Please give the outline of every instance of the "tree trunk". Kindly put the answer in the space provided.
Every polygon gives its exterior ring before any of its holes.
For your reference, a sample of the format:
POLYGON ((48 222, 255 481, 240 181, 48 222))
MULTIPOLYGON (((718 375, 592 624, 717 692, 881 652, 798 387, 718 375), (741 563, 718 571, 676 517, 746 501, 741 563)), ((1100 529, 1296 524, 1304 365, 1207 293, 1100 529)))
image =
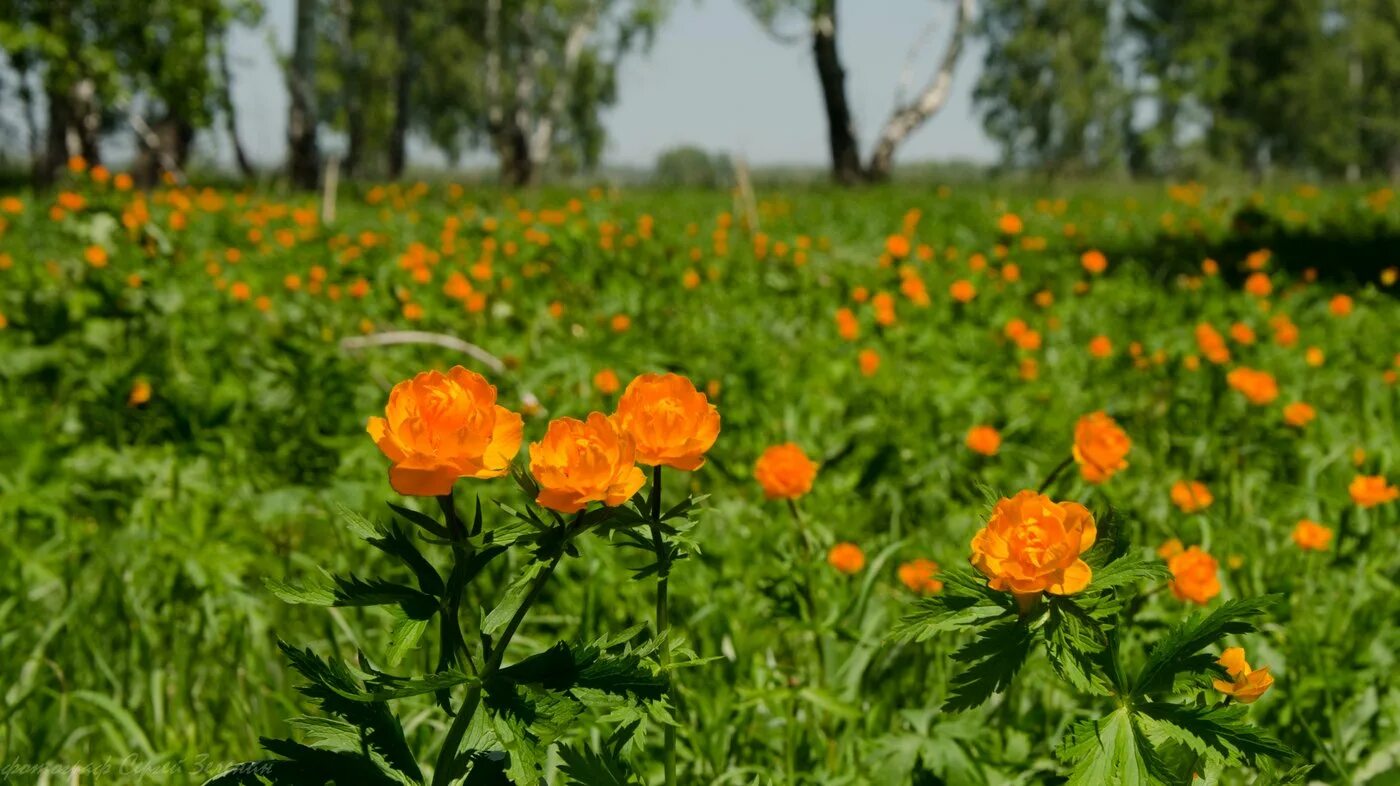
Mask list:
POLYGON ((63 168, 68 157, 68 136, 71 123, 71 112, 65 91, 47 89, 47 118, 43 156, 35 162, 34 179, 37 187, 48 187, 52 185, 63 168))
POLYGON ((533 183, 537 174, 535 163, 531 158, 529 140, 524 129, 514 123, 510 123, 496 141, 497 152, 500 168, 500 179, 503 185, 510 187, 523 187, 533 183))
POLYGON ((296 0, 294 43, 293 53, 287 77, 290 100, 288 123, 289 175, 293 186, 304 189, 315 189, 319 178, 319 153, 317 139, 317 121, 315 107, 314 84, 316 29, 316 0, 296 0))
POLYGON ((859 149, 844 85, 845 73, 840 61, 837 45, 836 0, 818 0, 813 17, 813 47, 815 63, 822 91, 827 118, 833 177, 839 183, 850 184, 862 181, 864 177, 860 161, 859 149))
POLYGON ((133 116, 138 136, 138 153, 132 167, 134 177, 143 188, 160 184, 162 175, 168 173, 180 178, 195 134, 193 125, 181 117, 164 116, 151 127, 133 116))
POLYGON ((240 173, 245 179, 253 177, 254 172, 238 133, 236 106, 232 97, 232 77, 229 63, 226 37, 229 31, 225 30, 219 34, 218 49, 218 64, 220 76, 219 99, 236 164, 240 173))
POLYGON ((401 177, 406 166, 406 150, 409 120, 410 96, 413 69, 410 36, 411 13, 409 0, 400 0, 397 9, 395 28, 395 43, 398 50, 399 60, 395 83, 394 119, 389 142, 389 178, 396 180, 401 177))
POLYGON ((344 20, 342 51, 344 57, 343 66, 345 75, 342 99, 346 108, 348 148, 342 167, 347 178, 353 178, 363 160, 366 130, 363 106, 363 93, 366 88, 361 54, 356 50, 357 37, 363 25, 362 17, 357 10, 362 5, 352 0, 341 0, 339 16, 344 20))
POLYGON ((886 123, 871 157, 867 173, 872 180, 886 180, 891 172, 894 153, 907 138, 945 105, 950 95, 954 71, 962 49, 965 36, 975 10, 975 0, 958 0, 953 32, 938 69, 931 80, 914 100, 895 109, 886 123))

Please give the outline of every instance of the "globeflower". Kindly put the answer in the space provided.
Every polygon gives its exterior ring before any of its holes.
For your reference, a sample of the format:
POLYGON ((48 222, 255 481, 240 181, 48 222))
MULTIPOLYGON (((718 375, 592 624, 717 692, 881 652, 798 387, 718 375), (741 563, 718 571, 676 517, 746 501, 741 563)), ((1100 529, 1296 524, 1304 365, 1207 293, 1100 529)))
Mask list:
POLYGON ((1352 500, 1363 508, 1371 508, 1400 498, 1400 489, 1387 483, 1386 478, 1380 475, 1372 476, 1357 475, 1347 488, 1352 500))
POLYGON ((1244 648, 1232 647, 1224 651, 1217 662, 1227 670, 1230 681, 1216 679, 1212 681, 1215 689, 1231 697, 1243 704, 1253 703, 1265 693, 1274 681, 1267 667, 1256 670, 1252 670, 1245 658, 1244 648))
POLYGON ((1292 533, 1292 539, 1299 548, 1303 550, 1323 551, 1327 549, 1333 535, 1332 529, 1309 519, 1302 519, 1297 524, 1292 533))
POLYGON ((1221 587, 1218 577, 1218 562, 1212 557, 1197 546, 1191 547, 1171 557, 1168 561, 1168 567, 1173 577, 1170 588, 1174 596, 1179 599, 1203 605, 1220 593, 1221 587))
POLYGON ((520 415, 496 404, 497 390, 480 375, 458 366, 448 372, 428 371, 399 383, 391 390, 384 417, 369 418, 367 432, 392 464, 389 472, 390 484, 399 494, 425 496, 447 495, 458 478, 489 479, 506 474, 522 440, 523 423, 520 415))
POLYGON ((1036 491, 1024 490, 1012 497, 999 499, 988 522, 971 540, 971 564, 987 578, 990 589, 1012 592, 1023 612, 1029 609, 1042 594, 1070 595, 1084 590, 1092 579, 1092 569, 1080 556, 1094 544, 1096 527, 1092 516, 1084 506, 1074 502, 1056 502, 1036 491))
POLYGON ((828 564, 841 573, 847 575, 852 575, 862 570, 865 565, 865 556, 862 550, 857 545, 847 542, 837 544, 830 549, 827 556, 828 564))
POLYGON ((602 413, 593 412, 585 422, 572 418, 561 418, 551 421, 542 440, 531 444, 529 450, 531 473, 540 487, 536 502, 545 507, 563 513, 575 513, 594 501, 616 507, 630 498, 645 484, 645 475, 635 464, 634 448, 630 437, 602 413))
POLYGON ((1089 273, 1095 275, 1103 273, 1107 267, 1107 260, 1105 255, 1101 252, 1097 250, 1090 250, 1083 253, 1080 258, 1082 267, 1089 273))
POLYGON ((631 381, 620 398, 613 420, 634 441, 638 463, 650 466, 666 466, 693 472, 704 464, 704 455, 714 445, 720 430, 720 415, 705 394, 698 391, 688 378, 674 374, 643 374, 631 381))
POLYGON ((911 591, 920 595, 929 595, 939 593, 943 588, 943 582, 935 577, 940 569, 938 564, 932 560, 922 558, 918 558, 902 564, 897 571, 900 581, 911 591))
POLYGON ((1084 481, 1098 485, 1108 480, 1112 475, 1128 466, 1125 458, 1131 447, 1131 440, 1112 418, 1103 411, 1097 411, 1081 417, 1076 423, 1074 435, 1073 457, 1078 464, 1084 481))
POLYGON ((984 425, 972 426, 967 433, 965 440, 967 447, 974 452, 987 456, 993 456, 998 452, 1001 441, 1001 436, 995 427, 984 425))
POLYGON ((1279 393, 1278 385, 1274 377, 1267 372, 1257 370, 1246 367, 1240 367, 1230 371, 1227 375, 1227 383, 1234 389, 1243 394, 1250 403, 1257 405, 1267 405, 1276 399, 1279 393))
POLYGON ((810 460, 799 446, 793 443, 785 443, 767 448, 756 462, 754 472, 755 478, 763 489, 767 499, 797 499, 810 491, 818 469, 817 463, 810 460))
POLYGON ((1292 402, 1284 407, 1282 413, 1284 421, 1289 427, 1302 428, 1315 419, 1316 415, 1315 409, 1310 405, 1304 402, 1292 402))
POLYGON ((1188 481, 1182 480, 1177 482, 1171 487, 1170 495, 1172 502, 1184 513, 1191 514, 1209 507, 1213 501, 1213 497, 1205 485, 1197 481, 1188 481))

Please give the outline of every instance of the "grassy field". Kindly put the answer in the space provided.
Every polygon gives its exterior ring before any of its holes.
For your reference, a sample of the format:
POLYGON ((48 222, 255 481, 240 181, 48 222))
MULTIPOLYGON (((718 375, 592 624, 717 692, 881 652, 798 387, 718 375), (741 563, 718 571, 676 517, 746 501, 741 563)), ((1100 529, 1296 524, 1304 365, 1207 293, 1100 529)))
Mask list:
MULTIPOLYGON (((470 750, 508 752, 506 766, 474 758, 467 783, 520 782, 533 756, 549 783, 665 783, 671 735, 679 784, 1109 783, 1244 782, 1400 783, 1400 533, 1400 423, 1396 379, 1400 366, 1400 208, 1389 189, 1014 185, 761 192, 752 203, 725 193, 587 190, 501 194, 441 184, 344 190, 329 224, 314 196, 172 187, 142 194, 101 173, 76 172, 63 192, 0 198, 0 781, 197 784, 235 762, 262 758, 260 736, 313 741, 342 758, 277 782, 320 783, 358 755, 362 783, 398 743, 368 742, 355 712, 385 706, 381 671, 420 677, 442 672, 443 635, 460 621, 468 636, 458 670, 487 668, 485 633, 531 601, 503 662, 516 664, 561 642, 596 642, 628 686, 558 685, 508 668, 520 707, 499 701, 466 731, 470 750), (437 501, 391 490, 388 460, 365 431, 399 381, 459 364, 485 376, 534 443, 552 418, 612 412, 633 376, 666 370, 689 378, 719 411, 721 432, 698 471, 666 470, 660 505, 704 496, 665 530, 685 556, 670 566, 667 643, 654 641, 655 557, 625 524, 551 547, 554 522, 508 478, 458 481, 454 501, 468 525, 480 498, 485 531, 447 546, 385 501, 440 517, 437 501), (1092 644, 1058 641, 1056 614, 1082 613, 1048 595, 1030 612, 969 567, 970 544, 1000 499, 1044 484, 1048 495, 1091 510, 1106 551, 1086 560, 1103 580, 1080 593, 1092 644), (349 604, 284 603, 325 572, 411 584, 409 572, 351 512, 386 525, 396 519, 435 575, 468 551, 510 545, 467 585, 455 620, 412 633, 404 591, 349 604), (753 468, 767 447, 791 442, 819 465, 809 492, 769 499, 753 468), (1171 723, 1113 675, 1199 633, 1155 698, 1195 717, 1171 723), (341 694, 303 693, 278 640, 358 665, 341 694), (1237 679, 1215 663, 1229 645, 1275 679, 1244 716, 1211 682, 1237 679), (1122 452, 1111 432, 1070 460, 1081 417, 1103 410, 1132 443, 1101 483, 1084 452, 1122 452), (982 608, 1001 630, 1047 637, 1022 660, 996 630, 968 631, 982 608), (554 555, 559 568, 522 606, 521 587, 554 555), (1234 615, 1207 636, 1200 614, 1234 615)), ((464 677, 393 700, 405 747, 432 781, 461 698, 476 688, 464 677)), ((648 479, 631 515, 647 519, 652 475, 648 479)), ((384 782, 417 782, 407 766, 384 782)))

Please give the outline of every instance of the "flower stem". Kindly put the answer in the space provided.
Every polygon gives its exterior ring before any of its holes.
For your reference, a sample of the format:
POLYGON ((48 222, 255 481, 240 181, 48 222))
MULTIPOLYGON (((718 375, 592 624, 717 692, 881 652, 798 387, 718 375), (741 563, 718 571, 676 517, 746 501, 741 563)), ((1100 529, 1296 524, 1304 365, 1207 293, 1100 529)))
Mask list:
MULTIPOLYGON (((670 561, 670 555, 661 530, 661 505, 662 467, 658 464, 653 469, 652 486, 649 497, 652 541, 658 563, 658 576, 655 607, 657 637, 667 635, 670 623, 668 592, 670 561)), ((677 735, 675 725, 667 725, 664 729, 664 761, 665 783, 669 786, 674 786, 676 782, 676 757, 677 735)), ((670 642, 666 641, 659 652, 660 664, 670 686, 677 714, 680 710, 675 697, 674 676, 671 672, 671 659, 670 642)))
POLYGON ((1050 486, 1074 461, 1074 455, 1068 456, 1050 472, 1038 487, 1037 492, 1043 494, 1050 486))

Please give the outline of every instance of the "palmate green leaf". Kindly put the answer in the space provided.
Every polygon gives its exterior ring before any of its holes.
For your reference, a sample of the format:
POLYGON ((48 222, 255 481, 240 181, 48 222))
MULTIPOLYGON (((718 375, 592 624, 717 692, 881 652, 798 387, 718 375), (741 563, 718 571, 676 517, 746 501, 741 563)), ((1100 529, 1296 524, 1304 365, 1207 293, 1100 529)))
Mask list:
POLYGON ((644 657, 645 650, 629 650, 618 653, 608 653, 600 649, 605 640, 570 646, 561 642, 543 652, 536 654, 498 672, 498 678, 521 684, 537 685, 547 690, 560 691, 582 688, 644 701, 657 701, 665 695, 668 682, 644 657))
MULTIPOLYGON (((349 524, 352 532, 379 550, 397 559, 413 572, 422 592, 441 598, 444 591, 444 584, 440 574, 420 552, 410 536, 399 525, 397 521, 391 521, 389 528, 382 527, 343 506, 338 506, 339 513, 349 524)), ((424 514, 390 503, 389 507, 401 517, 411 522, 426 521, 439 529, 445 538, 446 532, 437 522, 424 514)))
POLYGON ((946 712, 958 712, 981 705, 992 695, 1005 689, 1024 663, 1029 653, 1033 638, 1031 628, 1018 618, 1008 616, 980 629, 976 638, 954 653, 953 659, 969 665, 952 679, 949 696, 942 707, 946 712))
POLYGON ((622 759, 611 751, 598 751, 570 746, 563 746, 558 750, 561 760, 560 773, 564 775, 569 786, 637 786, 641 783, 622 759))
POLYGON ((1278 594, 1249 599, 1236 599, 1225 602, 1208 616, 1192 615, 1171 630, 1152 650, 1146 663, 1134 683, 1133 692, 1139 695, 1149 695, 1170 689, 1176 673, 1198 667, 1200 660, 1192 658, 1201 650, 1228 635, 1247 633, 1254 630, 1253 618, 1260 616, 1278 601, 1278 594))
POLYGON ((1246 706, 1238 704, 1207 707, 1195 707, 1162 702, 1144 704, 1139 708, 1141 713, 1156 721, 1158 730, 1167 737, 1182 743, 1201 754, 1212 752, 1232 764, 1245 763, 1256 766, 1260 757, 1267 756, 1276 759, 1292 758, 1292 753, 1279 741, 1248 722, 1246 706))
POLYGON ((1061 677, 1078 689, 1095 695, 1105 695, 1109 693, 1108 679, 1096 669, 1098 656, 1107 648, 1107 635, 1096 620, 1069 597, 1052 597, 1043 630, 1048 657, 1052 666, 1061 677))
POLYGON ((1056 751, 1056 757, 1072 768, 1066 786, 1174 786, 1170 769, 1158 756, 1151 743, 1138 727, 1134 714, 1126 708, 1120 708, 1103 718, 1080 721, 1072 726, 1056 751))
POLYGON ((286 603, 341 607, 353 607, 383 605, 397 605, 408 618, 422 620, 428 620, 438 611, 439 605, 437 598, 408 586, 381 579, 362 579, 353 575, 346 577, 332 576, 333 587, 304 586, 299 587, 269 579, 265 584, 280 599, 286 603))
POLYGON ((367 757, 361 754, 310 747, 290 740, 263 738, 259 741, 263 748, 283 758, 244 763, 205 782, 205 786, 260 786, 267 783, 276 786, 323 786, 327 783, 363 784, 367 786, 404 786, 408 783, 421 783, 421 776, 413 781, 392 777, 381 770, 367 757))
POLYGON ((1157 561, 1144 559, 1140 553, 1131 552, 1101 567, 1094 569, 1092 579, 1086 592, 1097 592, 1145 582, 1158 582, 1170 578, 1170 572, 1164 563, 1157 561))

